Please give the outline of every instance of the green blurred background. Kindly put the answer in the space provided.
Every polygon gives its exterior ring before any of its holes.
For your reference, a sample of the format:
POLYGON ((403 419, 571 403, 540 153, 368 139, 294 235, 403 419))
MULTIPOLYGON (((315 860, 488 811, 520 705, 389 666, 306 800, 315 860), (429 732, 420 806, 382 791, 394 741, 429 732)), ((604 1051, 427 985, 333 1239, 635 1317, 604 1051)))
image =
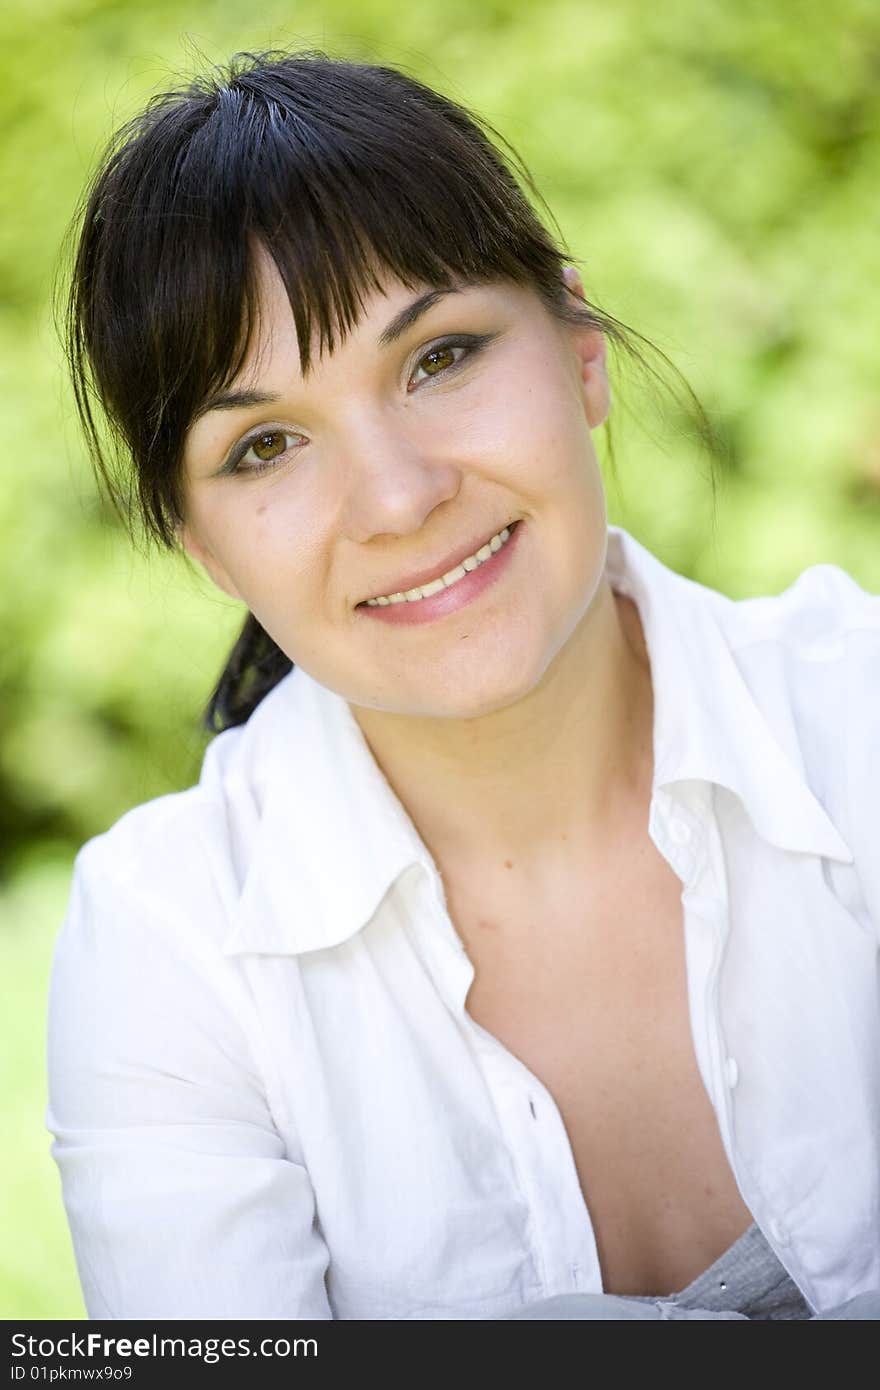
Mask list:
POLYGON ((608 475, 609 513, 676 569, 735 596, 777 592, 820 560, 841 564, 870 592, 880 592, 880 225, 880 6, 873 0, 738 1, 556 0, 446 0, 445 4, 402 5, 398 0, 330 0, 324 4, 89 0, 7 0, 0 24, 0 176, 5 202, 0 234, 0 362, 5 450, 0 481, 0 972, 5 991, 2 1069, 6 1138, 0 1158, 0 1316, 7 1319, 84 1317, 45 1118, 45 1001, 52 946, 63 914, 74 852, 132 805, 195 781, 205 743, 198 717, 241 618, 241 610, 175 557, 138 554, 98 499, 79 440, 49 305, 61 241, 88 173, 110 132, 177 74, 222 61, 235 50, 285 46, 398 64, 484 115, 522 154, 583 268, 588 296, 661 347, 684 372, 711 415, 723 445, 715 459, 697 448, 688 415, 637 385, 617 394, 619 489, 608 475))

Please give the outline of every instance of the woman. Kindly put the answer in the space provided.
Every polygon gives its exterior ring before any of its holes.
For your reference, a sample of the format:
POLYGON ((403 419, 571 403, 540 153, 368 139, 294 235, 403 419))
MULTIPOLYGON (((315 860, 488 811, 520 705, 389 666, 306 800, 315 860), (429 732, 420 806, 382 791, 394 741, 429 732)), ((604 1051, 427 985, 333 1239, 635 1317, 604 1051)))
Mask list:
POLYGON ((160 98, 124 130, 96 176, 83 211, 67 328, 79 411, 104 481, 165 545, 181 545, 249 615, 208 711, 213 739, 197 786, 136 808, 81 850, 52 972, 48 1120, 88 1311, 94 1317, 456 1318, 861 1316, 880 1284, 877 970, 880 878, 875 840, 878 733, 867 691, 880 675, 880 603, 834 565, 813 566, 782 596, 735 603, 670 571, 621 528, 609 526, 592 434, 609 418, 608 340, 638 356, 631 331, 596 308, 474 117, 401 72, 312 54, 238 55, 226 74, 160 98), (136 471, 130 488, 109 463, 94 398, 136 471))

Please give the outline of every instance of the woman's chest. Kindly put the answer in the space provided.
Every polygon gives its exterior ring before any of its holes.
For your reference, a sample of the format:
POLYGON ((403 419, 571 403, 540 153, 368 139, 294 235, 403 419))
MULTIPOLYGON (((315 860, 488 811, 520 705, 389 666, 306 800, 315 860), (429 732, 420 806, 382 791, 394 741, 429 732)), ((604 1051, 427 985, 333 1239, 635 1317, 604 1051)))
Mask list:
POLYGON ((243 977, 261 1023, 253 1045, 289 1159, 307 1173, 328 1258, 327 1284, 335 1317, 501 1317, 525 1300, 581 1289, 668 1292, 705 1267, 739 1232, 718 1175, 726 1175, 715 1115, 704 1092, 710 1086, 752 1213, 775 1243, 789 1239, 796 1260, 814 1259, 828 1304, 846 1297, 852 1269, 876 1268, 878 1046, 876 944, 801 856, 779 856, 749 840, 742 864, 726 839, 726 885, 715 861, 685 892, 671 870, 664 885, 636 870, 604 894, 566 889, 531 918, 537 949, 516 954, 502 946, 504 919, 514 920, 518 900, 477 879, 469 900, 444 878, 446 905, 423 871, 405 874, 367 924, 333 949, 243 957, 243 977), (676 1257, 676 1269, 646 1262, 645 1252, 676 1257), (641 1264, 633 1270, 625 1262, 634 1249, 641 1264))
POLYGON ((689 1014, 680 880, 657 852, 641 856, 639 875, 618 892, 612 883, 586 897, 573 886, 550 903, 510 916, 480 909, 466 889, 449 893, 452 914, 475 969, 466 1004, 468 1015, 525 1065, 555 1101, 569 1141, 580 1187, 595 1234, 605 1290, 617 1293, 670 1293, 687 1285, 750 1225, 752 1215, 740 1195, 722 1145, 718 1124, 697 1067, 689 1014))

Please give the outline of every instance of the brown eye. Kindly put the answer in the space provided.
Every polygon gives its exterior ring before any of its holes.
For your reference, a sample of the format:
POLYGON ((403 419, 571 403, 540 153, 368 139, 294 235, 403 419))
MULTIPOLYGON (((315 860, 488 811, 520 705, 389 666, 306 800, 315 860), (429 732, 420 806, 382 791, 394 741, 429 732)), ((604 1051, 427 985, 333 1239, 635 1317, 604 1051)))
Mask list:
POLYGON ((430 379, 455 373, 494 339, 498 334, 488 334, 476 335, 470 334, 458 336, 453 340, 437 343, 418 360, 412 380, 417 387, 421 384, 418 379, 420 372, 430 379))
POLYGON ((283 431, 269 431, 259 436, 251 441, 251 446, 257 458, 263 462, 269 462, 285 451, 285 442, 287 437, 283 431))
POLYGON ((221 471, 228 475, 268 473, 283 461, 297 446, 294 441, 303 441, 303 436, 280 429, 268 429, 251 436, 242 442, 221 471))
MULTIPOLYGON (((451 346, 443 346, 431 350, 420 359, 419 366, 429 363, 440 372, 455 362, 454 351, 451 346)), ((430 376, 436 373, 425 368, 430 376)))

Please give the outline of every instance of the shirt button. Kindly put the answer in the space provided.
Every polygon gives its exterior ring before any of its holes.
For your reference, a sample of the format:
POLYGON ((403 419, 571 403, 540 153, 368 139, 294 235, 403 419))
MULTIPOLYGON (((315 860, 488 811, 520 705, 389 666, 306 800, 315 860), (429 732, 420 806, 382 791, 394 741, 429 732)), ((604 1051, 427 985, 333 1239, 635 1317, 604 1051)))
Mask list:
POLYGON ((671 836, 674 842, 680 845, 685 845, 691 842, 692 837, 692 833, 689 827, 684 823, 680 821, 672 821, 670 828, 671 836))
POLYGON ((735 1088, 737 1084, 739 1075, 737 1063, 735 1057, 728 1057, 725 1064, 725 1072, 728 1085, 731 1089, 735 1088))
POLYGON ((789 1234, 787 1229, 782 1222, 774 1218, 769 1224, 770 1234, 777 1243, 783 1245, 787 1244, 789 1240, 789 1234))

